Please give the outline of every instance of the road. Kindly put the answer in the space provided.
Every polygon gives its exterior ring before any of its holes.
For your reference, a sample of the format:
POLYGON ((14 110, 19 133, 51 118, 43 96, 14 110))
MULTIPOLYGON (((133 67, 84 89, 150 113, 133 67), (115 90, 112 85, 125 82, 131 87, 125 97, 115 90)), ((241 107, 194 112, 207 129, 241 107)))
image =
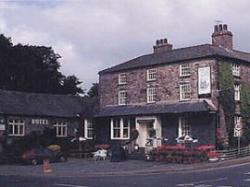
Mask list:
POLYGON ((113 176, 101 176, 83 177, 85 176, 77 177, 67 177, 45 176, 0 176, 0 186, 3 187, 136 187, 140 186, 147 187, 211 187, 250 187, 250 163, 229 167, 217 169, 211 169, 195 171, 189 171, 173 173, 150 173, 137 175, 113 176))

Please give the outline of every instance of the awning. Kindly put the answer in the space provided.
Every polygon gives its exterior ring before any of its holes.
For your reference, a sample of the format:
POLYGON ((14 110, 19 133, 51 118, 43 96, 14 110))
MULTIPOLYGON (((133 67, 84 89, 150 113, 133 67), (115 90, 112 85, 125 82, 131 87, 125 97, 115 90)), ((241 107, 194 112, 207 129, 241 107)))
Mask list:
POLYGON ((157 104, 137 105, 113 106, 106 107, 100 110, 100 112, 94 117, 111 117, 120 116, 137 115, 141 115, 162 114, 178 114, 182 113, 199 112, 214 112, 217 110, 214 105, 210 102, 205 100, 199 100, 195 102, 180 102, 169 104, 157 104))

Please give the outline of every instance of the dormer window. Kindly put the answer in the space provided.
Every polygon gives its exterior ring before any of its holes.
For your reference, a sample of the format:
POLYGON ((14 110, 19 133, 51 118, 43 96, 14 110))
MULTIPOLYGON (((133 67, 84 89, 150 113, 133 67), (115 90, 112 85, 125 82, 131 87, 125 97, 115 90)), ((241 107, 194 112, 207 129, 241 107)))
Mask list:
POLYGON ((126 73, 123 73, 119 74, 118 80, 118 84, 121 85, 127 84, 127 80, 126 73))
POLYGON ((184 77, 189 76, 191 75, 191 71, 190 64, 181 64, 179 67, 180 77, 184 77))
POLYGON ((240 65, 238 64, 232 64, 232 72, 233 76, 239 77, 240 75, 240 65))
POLYGON ((156 73, 157 73, 156 69, 148 69, 147 72, 147 81, 155 81, 156 79, 156 73))

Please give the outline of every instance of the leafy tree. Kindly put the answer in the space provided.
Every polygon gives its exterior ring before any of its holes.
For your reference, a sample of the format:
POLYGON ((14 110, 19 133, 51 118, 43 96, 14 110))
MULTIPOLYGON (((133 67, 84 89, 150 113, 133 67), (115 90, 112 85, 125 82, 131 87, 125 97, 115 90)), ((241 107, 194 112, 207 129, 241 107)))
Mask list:
POLYGON ((98 93, 99 85, 98 83, 93 83, 91 88, 89 89, 88 94, 87 92, 88 97, 93 98, 94 97, 98 97, 98 93))
POLYGON ((51 47, 39 46, 22 45, 22 44, 13 45, 10 38, 6 38, 4 35, 0 35, 0 67, 1 71, 0 78, 0 89, 4 89, 40 93, 67 94, 71 94, 75 95, 79 93, 83 93, 83 91, 80 87, 80 82, 76 76, 72 75, 67 77, 62 74, 59 70, 60 66, 58 60, 61 56, 55 52, 51 47))
POLYGON ((63 86, 62 93, 65 94, 72 94, 76 95, 80 93, 84 93, 82 89, 77 86, 79 85, 83 82, 79 81, 79 80, 76 76, 72 75, 73 76, 70 76, 63 78, 63 86))

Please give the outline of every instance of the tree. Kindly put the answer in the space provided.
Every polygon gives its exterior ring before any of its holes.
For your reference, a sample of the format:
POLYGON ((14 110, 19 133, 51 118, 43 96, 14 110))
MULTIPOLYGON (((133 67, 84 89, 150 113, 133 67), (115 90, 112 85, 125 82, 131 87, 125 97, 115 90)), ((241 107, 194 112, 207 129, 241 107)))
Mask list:
POLYGON ((84 91, 79 87, 81 82, 73 75, 67 77, 59 71, 60 65, 58 59, 62 57, 55 52, 51 47, 39 46, 22 45, 22 44, 13 45, 10 38, 6 38, 4 35, 0 35, 0 56, 1 54, 0 63, 1 72, 0 77, 0 89, 4 89, 40 93, 65 94, 71 94, 75 95, 84 91))
POLYGON ((68 76, 63 79, 62 92, 64 94, 69 94, 78 95, 76 94, 84 93, 84 91, 80 88, 77 86, 80 85, 82 83, 76 76, 72 75, 73 76, 68 76))
POLYGON ((93 83, 91 88, 89 89, 88 94, 87 92, 88 97, 93 98, 94 97, 98 97, 99 84, 97 83, 93 83))

